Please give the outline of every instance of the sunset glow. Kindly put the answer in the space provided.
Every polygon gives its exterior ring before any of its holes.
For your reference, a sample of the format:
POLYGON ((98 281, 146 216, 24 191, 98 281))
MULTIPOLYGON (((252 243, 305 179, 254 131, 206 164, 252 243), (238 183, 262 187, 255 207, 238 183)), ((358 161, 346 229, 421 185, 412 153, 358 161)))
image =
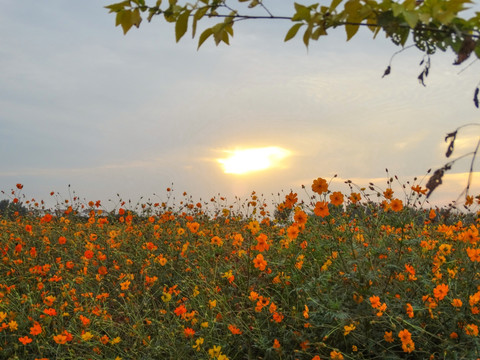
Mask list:
POLYGON ((231 174, 243 174, 278 167, 282 164, 282 161, 290 155, 290 151, 279 147, 275 147, 271 147, 255 148, 251 148, 239 150, 225 151, 231 155, 226 158, 216 160, 222 165, 224 173, 231 174))

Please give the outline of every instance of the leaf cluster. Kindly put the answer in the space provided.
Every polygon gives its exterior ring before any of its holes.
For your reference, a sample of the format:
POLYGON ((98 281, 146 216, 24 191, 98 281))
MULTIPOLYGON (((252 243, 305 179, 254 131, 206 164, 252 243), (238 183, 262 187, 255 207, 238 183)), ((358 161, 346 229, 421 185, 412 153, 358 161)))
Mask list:
POLYGON ((472 18, 465 18, 460 15, 472 1, 468 0, 406 0, 400 3, 389 0, 376 1, 372 0, 332 0, 326 5, 318 3, 307 5, 293 2, 293 13, 287 16, 274 16, 261 0, 198 0, 194 3, 184 2, 180 0, 156 1, 149 4, 146 0, 127 0, 106 6, 109 11, 116 14, 116 26, 121 26, 125 34, 134 26, 138 28, 144 17, 150 22, 154 17, 163 16, 165 21, 174 24, 176 41, 180 40, 191 25, 192 37, 196 37, 198 21, 219 17, 222 21, 204 29, 198 39, 199 48, 209 37, 213 37, 215 44, 228 43, 233 34, 233 26, 237 21, 252 19, 286 20, 294 22, 283 40, 287 41, 293 39, 303 29, 302 40, 307 47, 311 40, 317 40, 322 36, 326 36, 329 29, 340 27, 345 29, 347 40, 353 39, 361 26, 366 26, 376 37, 381 31, 397 45, 404 46, 410 36, 417 48, 429 55, 439 49, 443 51, 450 47, 457 55, 456 64, 460 64, 474 52, 479 58, 480 50, 478 42, 480 23, 480 13, 476 12, 472 18), (262 15, 253 8, 262 8, 266 15, 262 15), (241 13, 239 9, 244 9, 245 13, 241 13), (243 3, 248 3, 246 9, 243 3))

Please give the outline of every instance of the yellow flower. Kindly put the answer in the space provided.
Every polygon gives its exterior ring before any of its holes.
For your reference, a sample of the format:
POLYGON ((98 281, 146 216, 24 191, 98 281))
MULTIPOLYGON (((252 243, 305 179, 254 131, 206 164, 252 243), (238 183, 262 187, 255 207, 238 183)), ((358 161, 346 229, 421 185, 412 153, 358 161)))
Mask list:
POLYGON ((212 308, 216 307, 216 300, 209 300, 209 307, 212 308))
POLYGON ((12 332, 18 329, 18 323, 15 321, 13 320, 9 322, 8 325, 9 328, 12 332))
POLYGON ((199 325, 203 328, 207 328, 209 325, 209 323, 207 322, 203 322, 199 325))
POLYGON ((0 312, 0 322, 3 322, 6 317, 7 317, 7 313, 3 312, 0 312))
POLYGON ((195 345, 192 346, 193 349, 196 349, 196 351, 200 351, 201 350, 201 346, 204 342, 204 338, 199 338, 195 341, 195 345))
POLYGON ((81 337, 83 341, 88 341, 94 337, 90 332, 86 332, 82 334, 81 337))
POLYGON ((163 296, 162 294, 161 298, 163 302, 168 302, 170 301, 172 296, 170 295, 172 294, 168 293, 163 292, 163 296))
POLYGON ((110 341, 111 344, 114 345, 121 342, 121 338, 119 337, 117 337, 113 339, 110 341))
POLYGON ((208 352, 211 358, 218 358, 220 356, 221 352, 221 346, 213 346, 213 348, 209 349, 208 352))

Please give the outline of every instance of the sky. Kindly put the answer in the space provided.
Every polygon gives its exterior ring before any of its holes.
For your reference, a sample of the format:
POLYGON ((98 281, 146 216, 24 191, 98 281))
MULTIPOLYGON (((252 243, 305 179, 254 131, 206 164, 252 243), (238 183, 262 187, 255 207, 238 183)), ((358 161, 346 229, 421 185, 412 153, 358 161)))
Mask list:
MULTIPOLYGON (((363 188, 371 182, 386 189, 386 169, 404 183, 418 177, 426 185, 428 168, 434 170, 446 164, 446 134, 465 124, 477 122, 480 111, 473 106, 473 93, 480 80, 478 62, 453 67, 455 56, 451 52, 435 54, 425 88, 418 82, 423 54, 412 47, 394 57, 390 76, 382 77, 391 57, 399 49, 381 34, 374 40, 368 29, 360 29, 358 36, 347 43, 344 28, 331 30, 328 36, 312 42, 307 50, 300 36, 286 43, 282 40, 292 24, 288 21, 243 21, 236 24, 230 46, 216 45, 210 39, 197 51, 197 39, 192 40, 189 32, 179 43, 175 42, 174 26, 157 18, 124 36, 120 27, 115 27, 115 17, 103 7, 114 1, 94 0, 71 1, 53 0, 3 2, 0 18, 0 189, 8 193, 18 183, 23 184, 25 196, 49 201, 51 190, 68 197, 69 189, 85 200, 101 200, 106 204, 118 195, 136 202, 140 197, 165 199, 167 186, 181 194, 184 190, 195 199, 208 199, 219 194, 230 199, 247 197, 252 191, 274 198, 281 192, 302 192, 301 186, 311 187, 312 179, 337 177, 330 189, 346 191, 343 181, 350 179, 363 188), (276 166, 244 174, 225 173, 222 161, 237 149, 272 148, 282 149, 282 156, 272 156, 276 166)), ((456 199, 466 185, 471 157, 457 162, 431 197, 431 203, 441 205, 456 199)), ((460 131, 453 156, 459 156, 474 150, 479 132, 474 126, 460 131)), ((285 2, 277 9, 273 0, 264 1, 275 15, 292 15, 294 2, 285 2)), ((480 194, 479 177, 474 175, 472 193, 480 194)))

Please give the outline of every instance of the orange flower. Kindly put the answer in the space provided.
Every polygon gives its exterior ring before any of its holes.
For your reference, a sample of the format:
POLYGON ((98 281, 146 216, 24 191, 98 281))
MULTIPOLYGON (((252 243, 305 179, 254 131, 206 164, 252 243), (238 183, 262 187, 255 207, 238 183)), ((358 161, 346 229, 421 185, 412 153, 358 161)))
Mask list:
POLYGON ((426 195, 426 194, 428 190, 429 189, 422 189, 420 185, 416 185, 411 187, 412 191, 417 192, 415 193, 426 195))
POLYGON ((330 200, 331 204, 336 205, 334 206, 339 206, 339 205, 343 204, 344 198, 343 194, 342 193, 337 191, 338 192, 333 192, 330 196, 330 200))
POLYGON ((277 323, 283 322, 282 321, 284 317, 284 315, 280 313, 276 312, 274 312, 272 316, 273 320, 277 323))
POLYGON ((392 331, 389 332, 385 331, 384 336, 385 341, 389 342, 390 343, 394 342, 393 335, 392 331))
POLYGON ((178 306, 174 311, 174 312, 177 316, 181 316, 181 315, 186 313, 187 311, 187 310, 184 304, 182 304, 178 306))
POLYGON ((257 268, 262 271, 265 270, 267 263, 264 259, 262 254, 258 254, 254 260, 253 260, 255 268, 257 268))
POLYGON ((381 306, 380 298, 377 296, 374 295, 369 298, 369 299, 371 303, 371 305, 373 308, 377 308, 381 306))
POLYGON ((386 199, 390 200, 392 197, 394 193, 394 191, 390 188, 386 189, 383 193, 383 194, 385 198, 386 199))
POLYGON ((220 247, 221 246, 223 245, 223 242, 221 238, 217 236, 215 236, 211 238, 211 243, 212 245, 216 245, 220 247))
POLYGON ((56 309, 52 308, 47 308, 49 309, 44 309, 44 314, 51 316, 56 316, 57 314, 56 309))
POLYGON ((193 337, 195 335, 195 331, 191 328, 188 327, 184 329, 184 333, 185 337, 193 337))
POLYGON ((326 180, 322 178, 316 178, 318 179, 314 180, 311 187, 313 191, 319 194, 321 194, 328 191, 328 184, 326 180))
POLYGON ((97 271, 98 273, 98 274, 102 275, 106 275, 108 272, 106 267, 104 266, 100 266, 97 271))
POLYGON ((250 300, 252 301, 256 301, 258 299, 259 295, 257 292, 253 291, 251 291, 249 297, 250 300))
POLYGON ((308 217, 304 211, 300 210, 301 211, 297 211, 294 216, 294 221, 299 224, 305 224, 307 221, 308 217))
POLYGON ((229 323, 228 328, 232 334, 236 335, 238 334, 242 334, 242 331, 234 325, 230 324, 229 323))
POLYGON ((79 316, 79 317, 81 321, 83 326, 88 326, 90 324, 91 320, 86 317, 82 315, 79 316))
POLYGON ((84 253, 84 257, 88 259, 89 259, 93 258, 94 254, 95 253, 91 250, 86 250, 84 253))
POLYGON ((332 351, 330 354, 330 359, 333 360, 342 360, 344 359, 343 355, 339 352, 335 351, 332 351))
POLYGON ((307 305, 304 305, 304 309, 303 314, 304 318, 307 319, 309 318, 309 309, 307 305))
POLYGON ((415 346, 413 341, 410 340, 410 341, 402 343, 402 348, 404 352, 410 353, 414 351, 415 350, 415 346))
POLYGON ((186 227, 187 225, 187 228, 191 231, 189 232, 195 233, 197 232, 200 226, 199 223, 195 222, 191 223, 192 222, 187 222, 186 227))
POLYGON ((67 239, 63 236, 60 236, 58 239, 58 243, 62 245, 65 244, 67 239))
POLYGON ((58 344, 65 344, 67 341, 67 336, 66 336, 62 334, 57 334, 59 335, 53 336, 53 340, 58 344))
POLYGON ((323 201, 321 202, 317 202, 315 206, 314 213, 316 216, 325 217, 329 215, 329 213, 328 202, 323 201))
POLYGON ((449 289, 448 285, 444 284, 440 284, 435 287, 433 291, 434 295, 435 298, 439 300, 443 300, 447 294, 449 290, 449 289))
POLYGON ((42 328, 38 322, 35 322, 33 326, 30 329, 30 334, 34 336, 38 335, 42 332, 42 328))
POLYGON ((285 207, 290 209, 294 207, 292 206, 298 201, 297 194, 292 192, 290 192, 285 198, 285 207))
POLYGON ((242 235, 240 234, 235 234, 234 237, 233 245, 236 246, 241 246, 244 240, 242 235))
POLYGON ((473 203, 473 196, 466 196, 465 201, 465 205, 468 206, 472 205, 473 203))
POLYGON ((127 280, 125 281, 121 283, 120 282, 121 290, 128 290, 129 286, 130 286, 131 282, 130 280, 127 280))
POLYGON ((414 317, 414 314, 412 305, 409 303, 407 303, 406 306, 406 312, 409 317, 412 318, 414 317))
POLYGON ((358 193, 351 193, 348 199, 354 204, 355 204, 361 200, 361 195, 358 193))
POLYGON ((255 248, 257 250, 261 252, 262 252, 269 249, 270 246, 267 241, 268 239, 268 238, 265 234, 261 233, 256 239, 257 240, 257 244, 255 248))
POLYGON ((480 262, 480 249, 468 248, 466 250, 469 257, 472 262, 480 262))
POLYGON ((402 210, 403 208, 403 202, 399 199, 393 199, 392 201, 391 199, 390 207, 393 211, 398 212, 402 210))
POLYGON ((411 333, 406 329, 399 331, 399 337, 402 342, 403 343, 407 343, 411 341, 411 333))
POLYGON ((478 336, 479 330, 478 331, 478 326, 474 324, 467 324, 465 327, 465 331, 467 335, 474 336, 478 336))
POLYGON ((105 335, 101 337, 100 340, 105 346, 109 341, 109 337, 106 335, 105 335))
POLYGON ((453 307, 459 308, 462 307, 463 304, 461 300, 459 299, 453 299, 451 303, 453 307))
POLYGON ((23 336, 25 337, 20 337, 18 340, 24 345, 26 345, 32 342, 33 340, 27 336, 23 336))
POLYGON ((281 345, 279 341, 276 339, 274 339, 274 341, 273 348, 276 349, 280 349, 281 345))
POLYGON ((299 229, 297 225, 296 224, 292 224, 287 230, 287 236, 292 240, 297 238, 299 233, 299 229))

